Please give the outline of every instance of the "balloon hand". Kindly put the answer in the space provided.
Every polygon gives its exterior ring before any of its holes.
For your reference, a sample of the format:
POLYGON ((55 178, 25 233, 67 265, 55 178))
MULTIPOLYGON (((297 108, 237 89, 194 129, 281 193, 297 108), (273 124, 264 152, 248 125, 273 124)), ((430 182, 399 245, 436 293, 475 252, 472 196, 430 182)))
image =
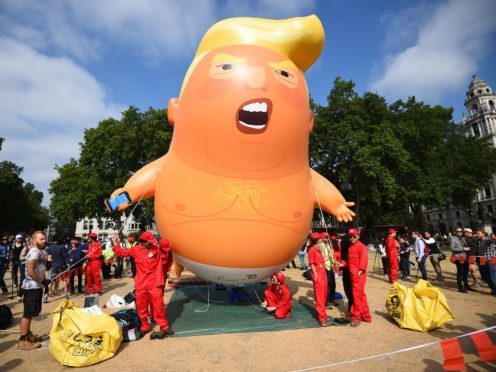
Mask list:
POLYGON ((356 204, 353 202, 347 202, 345 201, 339 205, 334 212, 334 214, 339 222, 351 222, 356 214, 350 209, 348 208, 353 206, 356 204))
MULTIPOLYGON (((122 188, 118 188, 111 194, 110 199, 112 199, 127 191, 126 189, 122 188)), ((116 209, 116 211, 120 211, 124 210, 130 206, 132 204, 126 203, 121 203, 116 209)))

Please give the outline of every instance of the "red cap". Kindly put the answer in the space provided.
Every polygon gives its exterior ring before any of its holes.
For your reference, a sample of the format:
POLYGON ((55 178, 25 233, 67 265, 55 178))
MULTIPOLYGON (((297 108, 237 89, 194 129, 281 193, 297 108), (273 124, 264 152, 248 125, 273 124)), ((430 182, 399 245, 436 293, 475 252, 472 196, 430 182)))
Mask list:
POLYGON ((153 235, 153 233, 151 232, 146 231, 141 234, 139 240, 142 241, 149 242, 147 243, 157 244, 157 241, 153 235))
POLYGON ((284 283, 285 279, 285 277, 283 273, 279 272, 278 272, 276 273, 275 274, 276 278, 281 284, 284 283))
POLYGON ((320 236, 322 239, 330 237, 328 236, 330 235, 326 232, 322 232, 320 235, 320 236))
POLYGON ((88 238, 98 239, 97 238, 97 234, 95 233, 90 233, 89 235, 88 233, 88 238))
POLYGON ((358 230, 359 229, 354 228, 350 228, 348 231, 348 235, 358 235, 360 234, 358 230))
POLYGON ((316 232, 312 232, 314 233, 310 234, 310 239, 313 241, 315 241, 321 238, 320 233, 316 232))
POLYGON ((127 241, 134 242, 135 240, 134 236, 130 236, 127 238, 129 240, 127 241))
POLYGON ((390 230, 389 228, 389 234, 397 233, 397 230, 391 228, 390 230))
POLYGON ((165 251, 169 251, 171 250, 170 245, 168 239, 163 238, 159 240, 159 244, 161 248, 165 251))
POLYGON ((332 235, 334 236, 331 236, 331 240, 336 240, 337 239, 336 236, 332 235))

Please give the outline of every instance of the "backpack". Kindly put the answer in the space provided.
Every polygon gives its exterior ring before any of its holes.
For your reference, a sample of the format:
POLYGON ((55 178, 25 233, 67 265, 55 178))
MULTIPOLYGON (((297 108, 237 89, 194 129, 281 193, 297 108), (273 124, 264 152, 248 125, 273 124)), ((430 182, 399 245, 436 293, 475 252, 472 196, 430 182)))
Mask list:
POLYGON ((123 342, 127 342, 131 341, 138 340, 143 336, 140 329, 141 323, 137 314, 136 310, 132 309, 123 309, 110 315, 115 318, 122 329, 123 342))
POLYGON ((8 327, 12 323, 13 319, 12 312, 8 306, 4 305, 0 305, 0 329, 4 329, 8 327))

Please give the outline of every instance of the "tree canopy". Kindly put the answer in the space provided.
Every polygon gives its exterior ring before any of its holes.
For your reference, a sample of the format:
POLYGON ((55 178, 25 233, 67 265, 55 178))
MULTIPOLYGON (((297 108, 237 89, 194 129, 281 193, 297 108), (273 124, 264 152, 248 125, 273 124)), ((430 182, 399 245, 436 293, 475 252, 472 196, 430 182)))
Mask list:
POLYGON ((458 205, 468 207, 475 197, 477 190, 487 183, 496 170, 496 150, 484 139, 467 136, 463 129, 452 121, 452 109, 439 106, 429 106, 411 97, 405 102, 400 100, 389 105, 382 96, 368 92, 359 97, 354 88, 354 83, 337 78, 329 95, 327 105, 314 105, 316 121, 310 143, 310 159, 313 167, 336 184, 349 200, 355 201, 359 225, 370 226, 377 224, 405 224, 415 227, 423 227, 422 207, 458 205))
MULTIPOLYGON (((59 176, 51 182, 50 193, 52 194, 51 209, 57 220, 74 223, 84 217, 111 217, 118 226, 120 214, 109 214, 102 203, 117 187, 122 187, 132 174, 149 162, 165 154, 170 144, 172 129, 167 123, 167 115, 165 110, 156 110, 151 108, 143 113, 134 107, 129 107, 122 115, 120 121, 112 118, 101 121, 96 128, 85 129, 83 141, 80 145, 80 154, 79 159, 73 159, 68 163, 56 168, 59 176)), ((134 213, 136 219, 145 222, 149 222, 153 213, 151 202, 143 202, 144 208, 137 208, 134 213)))
MULTIPOLYGON (((14 234, 18 232, 31 232, 38 229, 44 229, 48 223, 48 211, 41 205, 43 197, 43 193, 36 190, 33 184, 29 183, 25 183, 21 176, 23 168, 10 161, 7 160, 0 162, 0 233, 7 233, 14 234)), ((0 152, 4 139, 0 137, 0 152)))

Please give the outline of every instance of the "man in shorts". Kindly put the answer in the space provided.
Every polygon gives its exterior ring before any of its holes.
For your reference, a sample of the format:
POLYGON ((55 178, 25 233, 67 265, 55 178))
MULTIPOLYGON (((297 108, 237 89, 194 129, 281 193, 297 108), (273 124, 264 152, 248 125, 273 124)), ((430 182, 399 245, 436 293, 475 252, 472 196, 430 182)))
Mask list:
POLYGON ((52 297, 58 295, 58 290, 60 279, 62 279, 64 292, 64 298, 67 299, 69 298, 68 293, 68 273, 66 272, 67 266, 66 262, 68 253, 64 244, 61 244, 59 239, 56 237, 54 243, 50 244, 47 250, 52 260, 52 264, 50 272, 50 293, 52 297))
POLYGON ((38 316, 41 311, 42 305, 43 288, 49 280, 45 279, 46 263, 46 254, 44 250, 46 246, 46 234, 42 231, 35 231, 32 236, 32 242, 33 246, 29 251, 26 257, 26 267, 25 278, 22 284, 24 312, 20 322, 20 335, 19 349, 24 350, 30 350, 40 348, 41 337, 34 335, 30 330, 31 321, 33 317, 38 316))

